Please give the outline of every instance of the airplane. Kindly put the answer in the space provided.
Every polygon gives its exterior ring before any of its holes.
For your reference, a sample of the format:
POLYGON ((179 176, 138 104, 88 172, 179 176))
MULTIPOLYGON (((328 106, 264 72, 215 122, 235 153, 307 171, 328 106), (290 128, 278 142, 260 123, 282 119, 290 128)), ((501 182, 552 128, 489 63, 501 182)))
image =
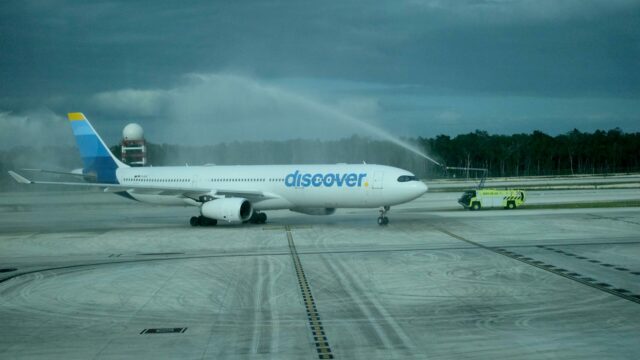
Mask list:
POLYGON ((370 164, 272 165, 190 166, 131 167, 117 159, 110 151, 83 113, 76 112, 67 114, 82 158, 83 168, 68 174, 81 176, 85 182, 67 182, 33 181, 13 171, 8 172, 17 182, 25 184, 40 184, 104 188, 104 192, 109 192, 144 203, 164 205, 194 206, 199 208, 199 215, 190 218, 190 226, 214 226, 220 221, 231 223, 265 223, 267 219, 265 211, 287 209, 296 212, 312 215, 331 215, 338 208, 381 208, 377 221, 379 225, 386 225, 390 222, 386 215, 391 206, 408 202, 422 196, 429 188, 412 173, 395 167, 370 164))

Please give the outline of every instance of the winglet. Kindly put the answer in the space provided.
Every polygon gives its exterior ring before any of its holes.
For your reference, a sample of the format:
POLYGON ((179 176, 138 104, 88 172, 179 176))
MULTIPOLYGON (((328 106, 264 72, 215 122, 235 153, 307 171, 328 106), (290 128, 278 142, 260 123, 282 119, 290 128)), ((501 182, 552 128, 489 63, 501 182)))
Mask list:
POLYGON ((19 183, 26 184, 31 184, 34 182, 20 175, 13 171, 8 171, 9 175, 15 180, 19 183))

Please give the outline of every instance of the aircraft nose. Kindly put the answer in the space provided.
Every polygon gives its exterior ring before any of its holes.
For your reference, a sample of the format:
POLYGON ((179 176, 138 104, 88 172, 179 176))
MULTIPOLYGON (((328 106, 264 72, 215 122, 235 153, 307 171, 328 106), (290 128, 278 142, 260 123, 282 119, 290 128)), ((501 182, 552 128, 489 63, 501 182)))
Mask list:
POLYGON ((427 192, 428 191, 428 187, 424 182, 420 181, 418 188, 419 194, 421 195, 427 192))
POLYGON ((418 197, 427 192, 428 188, 426 184, 424 182, 420 181, 412 181, 410 187, 410 191, 413 197, 418 197))

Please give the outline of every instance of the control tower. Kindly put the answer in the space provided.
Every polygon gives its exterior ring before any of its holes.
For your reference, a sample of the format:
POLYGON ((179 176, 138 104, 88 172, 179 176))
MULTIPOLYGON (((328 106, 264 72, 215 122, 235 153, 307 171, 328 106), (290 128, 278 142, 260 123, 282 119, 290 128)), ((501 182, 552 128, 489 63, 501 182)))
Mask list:
POLYGON ((130 123, 123 128, 123 138, 121 142, 121 160, 125 163, 131 166, 144 166, 147 164, 146 147, 143 130, 139 124, 135 123, 130 123))

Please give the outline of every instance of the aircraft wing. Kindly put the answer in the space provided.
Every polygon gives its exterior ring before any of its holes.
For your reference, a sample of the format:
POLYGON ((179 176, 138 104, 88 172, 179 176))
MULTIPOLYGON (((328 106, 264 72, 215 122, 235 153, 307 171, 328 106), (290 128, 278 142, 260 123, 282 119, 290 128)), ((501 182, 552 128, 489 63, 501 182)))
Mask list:
POLYGON ((97 179, 96 175, 92 174, 82 174, 80 171, 79 173, 73 172, 66 172, 51 170, 42 169, 30 168, 23 168, 22 171, 36 172, 41 173, 46 173, 60 175, 72 176, 77 177, 88 178, 97 179))
POLYGON ((215 194, 220 196, 245 198, 251 202, 273 198, 278 198, 272 194, 265 193, 261 191, 234 190, 215 190, 215 194))
POLYGON ((104 188, 105 192, 127 192, 139 194, 184 196, 182 197, 198 200, 200 196, 207 195, 211 196, 240 197, 245 198, 251 202, 276 197, 270 194, 266 194, 261 191, 239 190, 219 190, 208 188, 178 187, 153 185, 121 184, 100 183, 70 182, 36 181, 28 179, 13 171, 8 171, 9 175, 19 183, 26 184, 58 185, 100 188, 104 188))

